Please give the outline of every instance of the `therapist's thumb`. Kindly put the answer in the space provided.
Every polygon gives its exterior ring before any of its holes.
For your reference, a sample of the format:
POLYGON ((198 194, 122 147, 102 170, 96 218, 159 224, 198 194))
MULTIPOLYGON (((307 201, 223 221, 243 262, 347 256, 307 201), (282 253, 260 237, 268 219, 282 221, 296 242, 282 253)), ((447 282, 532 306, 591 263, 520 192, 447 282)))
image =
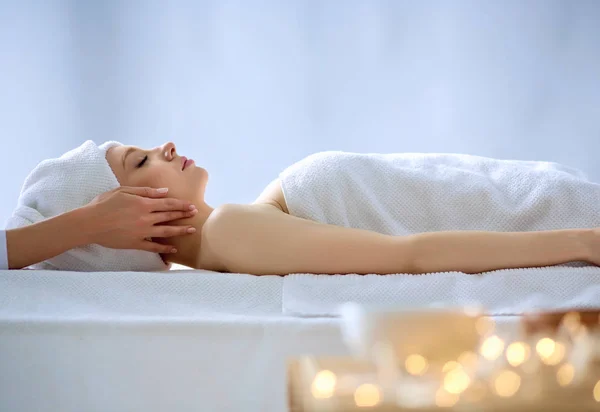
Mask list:
POLYGON ((164 197, 168 192, 168 188, 161 188, 139 187, 132 187, 124 186, 117 189, 121 192, 150 198, 159 198, 164 197))

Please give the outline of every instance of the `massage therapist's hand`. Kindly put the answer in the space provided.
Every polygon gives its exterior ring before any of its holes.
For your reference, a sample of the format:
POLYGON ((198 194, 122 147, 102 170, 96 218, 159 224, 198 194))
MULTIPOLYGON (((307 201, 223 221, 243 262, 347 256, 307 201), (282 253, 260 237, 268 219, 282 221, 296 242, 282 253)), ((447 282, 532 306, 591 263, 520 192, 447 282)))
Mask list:
POLYGON ((173 246, 156 243, 147 239, 154 238, 165 238, 193 233, 196 229, 191 226, 177 226, 164 223, 194 216, 197 212, 196 208, 190 202, 166 197, 167 192, 162 189, 157 189, 145 187, 121 187, 100 195, 84 207, 90 214, 89 222, 93 222, 90 242, 106 247, 117 249, 135 249, 158 253, 170 253, 174 252, 173 246))

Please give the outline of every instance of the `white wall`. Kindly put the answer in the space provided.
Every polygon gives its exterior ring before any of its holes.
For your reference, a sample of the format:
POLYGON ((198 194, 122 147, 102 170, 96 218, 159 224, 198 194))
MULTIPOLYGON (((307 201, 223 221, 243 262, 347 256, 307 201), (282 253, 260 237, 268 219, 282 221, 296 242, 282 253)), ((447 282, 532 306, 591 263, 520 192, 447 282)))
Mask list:
POLYGON ((0 121, 4 162, 0 162, 3 189, 0 217, 4 222, 15 205, 22 181, 39 160, 58 155, 90 138, 99 142, 110 139, 150 147, 172 139, 181 153, 192 157, 209 170, 211 178, 207 192, 208 201, 215 206, 224 202, 249 202, 286 166, 312 152, 329 149, 370 152, 457 152, 504 158, 557 161, 584 169, 595 181, 600 181, 600 4, 596 0, 461 1, 251 0, 223 1, 0 1, 0 121))

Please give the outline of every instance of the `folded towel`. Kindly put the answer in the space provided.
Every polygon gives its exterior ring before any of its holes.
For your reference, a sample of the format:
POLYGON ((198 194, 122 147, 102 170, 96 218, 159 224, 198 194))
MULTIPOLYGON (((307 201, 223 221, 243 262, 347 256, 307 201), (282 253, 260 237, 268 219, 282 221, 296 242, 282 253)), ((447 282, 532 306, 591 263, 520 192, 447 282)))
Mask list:
POLYGON ((203 270, 179 270, 175 275, 170 272, 88 272, 83 276, 77 272, 36 270, 0 271, 0 332, 8 320, 19 320, 28 322, 36 320, 59 322, 70 320, 91 321, 126 321, 146 319, 163 322, 182 320, 214 319, 220 315, 229 316, 281 315, 281 291, 283 278, 279 276, 257 276, 216 272, 203 270))
POLYGON ((284 277, 283 286, 283 311, 288 314, 304 316, 339 316, 341 305, 351 301, 368 307, 403 309, 453 307, 482 307, 489 315, 518 315, 536 310, 581 309, 600 308, 600 268, 591 266, 581 267, 561 265, 549 267, 499 270, 471 276, 460 272, 449 272, 418 275, 403 274, 391 275, 331 275, 295 274, 284 277))
MULTIPOLYGON (((27 177, 22 188, 16 209, 7 222, 7 229, 17 228, 38 222, 85 205, 100 194, 121 186, 106 159, 106 152, 110 148, 121 144, 117 142, 107 142, 100 146, 91 141, 86 142, 58 158, 43 160, 27 177)), ((110 249, 97 245, 87 245, 67 252, 32 267, 36 269, 50 269, 76 271, 143 271, 164 270, 169 268, 158 254, 143 251, 110 249)))
POLYGON ((600 184, 589 182, 580 170, 551 162, 500 160, 477 156, 454 154, 363 154, 343 152, 322 152, 309 156, 286 169, 280 175, 287 206, 292 215, 320 222, 375 231, 393 235, 404 235, 421 232, 455 230, 520 231, 600 227, 600 184))

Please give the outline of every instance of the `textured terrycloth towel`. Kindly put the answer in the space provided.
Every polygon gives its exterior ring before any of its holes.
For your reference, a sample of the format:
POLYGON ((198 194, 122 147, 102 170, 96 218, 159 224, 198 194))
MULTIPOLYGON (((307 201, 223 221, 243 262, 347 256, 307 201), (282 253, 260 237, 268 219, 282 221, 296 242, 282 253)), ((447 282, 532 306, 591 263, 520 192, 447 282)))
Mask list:
POLYGON ((375 231, 393 235, 404 235, 422 232, 455 230, 524 231, 600 227, 600 185, 589 181, 581 171, 557 163, 532 161, 500 160, 477 156, 454 154, 362 154, 343 152, 322 152, 307 157, 284 170, 280 176, 287 206, 292 215, 320 222, 375 231))
MULTIPOLYGON (((284 170, 280 175, 287 205, 292 215, 325 223, 370 230, 392 235, 406 235, 421 232, 456 230, 521 231, 600 227, 600 185, 589 181, 581 171, 557 163, 492 159, 478 156, 451 154, 361 154, 342 152, 322 152, 307 157, 284 170)), ((308 316, 337 315, 339 306, 346 302, 355 302, 369 306, 418 307, 483 304, 491 314, 517 314, 534 309, 581 308, 597 307, 600 303, 600 267, 579 267, 582 261, 551 267, 500 270, 480 275, 469 275, 459 272, 436 273, 416 276, 403 274, 380 276, 371 275, 317 276, 310 274, 295 274, 284 278, 284 312, 308 316)))
POLYGON ((583 310, 600 308, 600 268, 592 266, 579 267, 574 264, 537 268, 505 269, 474 275, 457 272, 448 272, 417 275, 402 274, 386 275, 341 275, 321 276, 310 274, 295 274, 284 277, 283 286, 283 313, 300 316, 339 316, 342 303, 351 302, 372 308, 412 309, 450 307, 481 307, 488 315, 516 315, 539 310, 583 310))
MULTIPOLYGON (((106 152, 110 148, 121 144, 117 142, 107 142, 100 146, 89 140, 58 158, 44 160, 30 173, 23 185, 16 210, 6 224, 8 229, 20 227, 35 223, 85 205, 98 195, 121 186, 106 160, 106 152)), ((87 245, 67 252, 32 267, 38 269, 49 269, 73 271, 142 271, 165 270, 169 268, 157 254, 144 251, 111 249, 96 245, 87 245)))

